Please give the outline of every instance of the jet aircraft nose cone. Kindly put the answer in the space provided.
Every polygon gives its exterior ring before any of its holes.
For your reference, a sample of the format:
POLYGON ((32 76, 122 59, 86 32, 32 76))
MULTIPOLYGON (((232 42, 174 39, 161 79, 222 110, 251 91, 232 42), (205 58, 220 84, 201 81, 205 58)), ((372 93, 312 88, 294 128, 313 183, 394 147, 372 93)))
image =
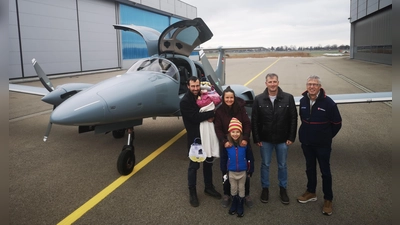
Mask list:
POLYGON ((103 99, 97 95, 91 95, 89 96, 85 95, 81 95, 77 94, 64 102, 55 109, 52 113, 50 118, 50 122, 57 124, 66 125, 95 125, 101 123, 105 118, 105 113, 106 105, 103 99))

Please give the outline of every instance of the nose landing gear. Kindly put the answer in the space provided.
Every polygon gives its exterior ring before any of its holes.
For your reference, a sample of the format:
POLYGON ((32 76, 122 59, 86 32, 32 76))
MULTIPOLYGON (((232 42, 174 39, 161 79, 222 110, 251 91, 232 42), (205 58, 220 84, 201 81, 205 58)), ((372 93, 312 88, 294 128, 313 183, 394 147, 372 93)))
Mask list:
POLYGON ((135 165, 135 156, 133 142, 134 138, 134 134, 133 127, 127 129, 128 133, 128 138, 127 145, 124 145, 120 154, 118 158, 117 165, 118 172, 122 175, 126 175, 130 174, 133 170, 135 165))

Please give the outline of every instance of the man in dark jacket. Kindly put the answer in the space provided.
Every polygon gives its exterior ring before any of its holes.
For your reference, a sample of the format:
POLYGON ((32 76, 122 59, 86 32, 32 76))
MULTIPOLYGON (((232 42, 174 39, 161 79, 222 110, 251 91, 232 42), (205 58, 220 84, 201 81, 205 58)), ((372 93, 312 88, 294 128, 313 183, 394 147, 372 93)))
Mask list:
POLYGON ((316 162, 318 162, 322 176, 322 187, 324 195, 324 199, 323 214, 328 215, 332 215, 332 201, 333 197, 332 186, 332 179, 330 167, 330 157, 332 140, 342 127, 342 119, 336 104, 331 98, 327 96, 323 88, 321 88, 321 79, 317 76, 310 76, 307 80, 306 86, 308 90, 304 92, 300 102, 300 107, 299 114, 302 122, 299 131, 299 138, 306 161, 307 189, 305 193, 297 199, 299 203, 305 203, 317 200, 316 191, 317 179, 316 162))
MULTIPOLYGON (((195 138, 200 138, 200 123, 206 120, 213 122, 214 115, 214 111, 199 112, 200 108, 197 104, 196 101, 200 93, 200 83, 199 78, 193 76, 188 79, 188 85, 187 83, 188 90, 181 100, 180 103, 180 109, 183 120, 187 133, 187 146, 188 152, 195 138)), ((194 207, 198 207, 199 203, 196 190, 197 171, 200 167, 200 163, 196 162, 190 161, 188 171, 188 183, 190 198, 190 204, 194 207)), ((204 191, 206 194, 219 199, 221 198, 221 194, 216 191, 212 182, 212 165, 213 167, 212 159, 208 159, 207 162, 203 162, 203 172, 205 187, 204 191)))
POLYGON ((272 153, 275 148, 278 166, 278 176, 280 191, 280 196, 282 204, 289 204, 289 198, 287 194, 287 157, 288 147, 295 141, 297 129, 297 111, 293 95, 283 92, 279 85, 278 76, 274 73, 270 73, 266 75, 266 88, 264 92, 256 96, 255 100, 253 104, 251 121, 253 138, 255 143, 260 147, 261 159, 261 182, 263 190, 260 199, 262 203, 267 203, 269 198, 269 188, 270 184, 269 177, 269 170, 272 153))

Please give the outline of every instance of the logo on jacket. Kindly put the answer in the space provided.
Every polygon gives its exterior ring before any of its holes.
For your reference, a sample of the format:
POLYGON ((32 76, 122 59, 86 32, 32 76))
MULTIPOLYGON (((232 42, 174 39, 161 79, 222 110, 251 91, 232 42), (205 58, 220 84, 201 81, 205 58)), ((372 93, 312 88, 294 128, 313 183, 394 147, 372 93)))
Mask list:
POLYGON ((327 111, 325 109, 318 107, 318 110, 323 111, 327 111))

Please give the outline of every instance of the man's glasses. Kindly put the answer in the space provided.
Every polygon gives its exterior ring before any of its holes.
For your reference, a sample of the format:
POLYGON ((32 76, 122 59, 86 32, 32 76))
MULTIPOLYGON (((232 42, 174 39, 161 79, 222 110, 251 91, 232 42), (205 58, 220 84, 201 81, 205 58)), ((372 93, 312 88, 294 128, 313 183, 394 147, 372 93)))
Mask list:
POLYGON ((321 84, 315 83, 307 83, 306 85, 310 87, 313 86, 318 86, 321 84))

